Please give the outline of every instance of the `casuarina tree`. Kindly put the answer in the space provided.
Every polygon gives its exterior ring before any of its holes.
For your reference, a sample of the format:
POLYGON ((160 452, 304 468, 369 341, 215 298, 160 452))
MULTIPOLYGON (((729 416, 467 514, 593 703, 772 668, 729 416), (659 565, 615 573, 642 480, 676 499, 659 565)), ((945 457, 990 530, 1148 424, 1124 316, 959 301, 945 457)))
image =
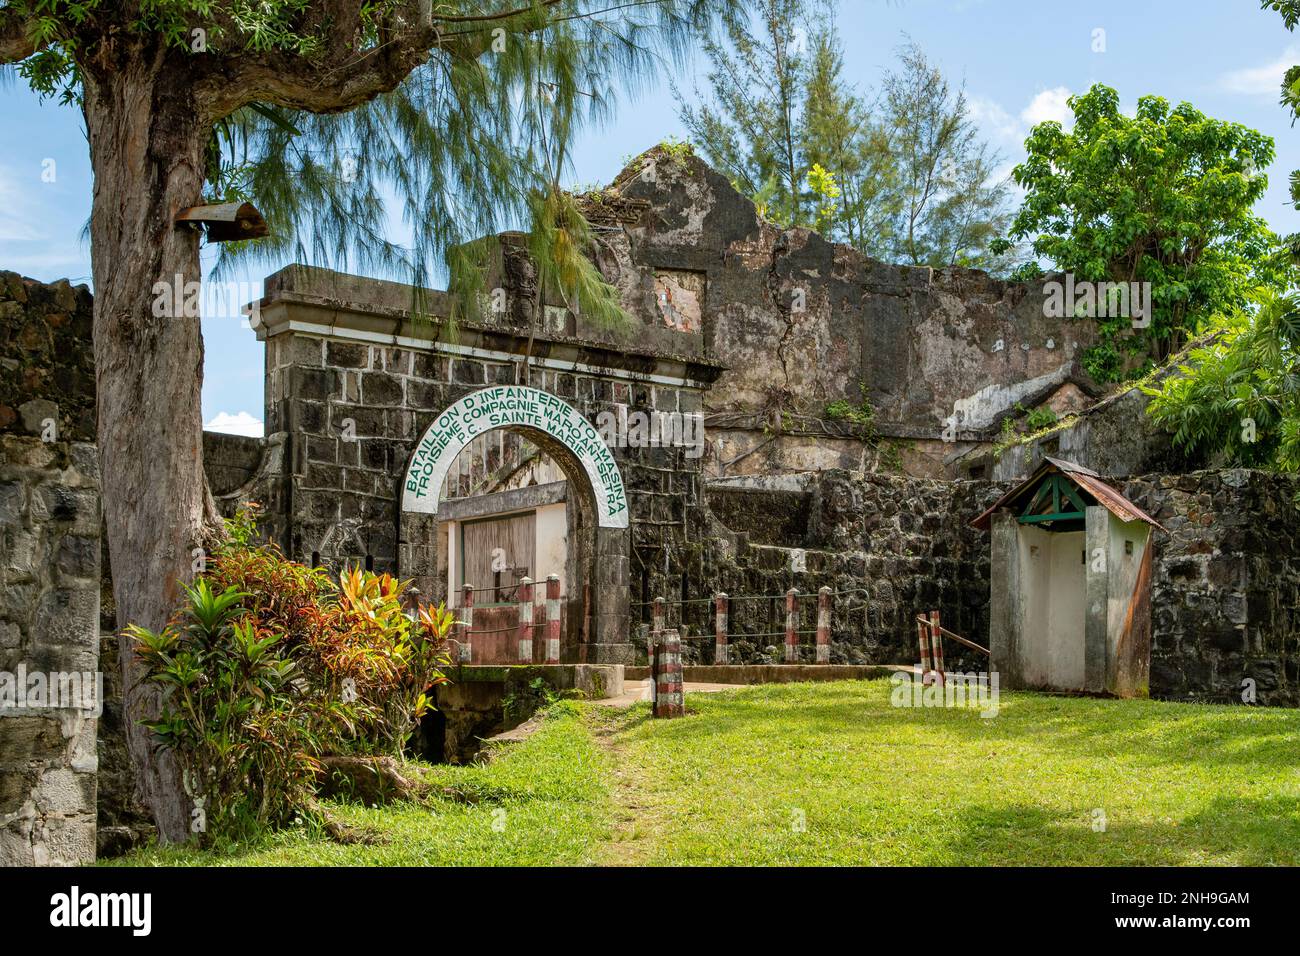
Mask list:
MULTIPOLYGON (((176 607, 214 523, 203 471, 200 401, 204 349, 197 313, 158 307, 155 286, 200 281, 200 234, 175 220, 180 210, 246 190, 263 200, 280 251, 295 245, 361 263, 406 261, 417 279, 446 248, 474 248, 472 232, 519 212, 560 262, 550 273, 571 277, 577 302, 595 311, 611 313, 610 290, 575 262, 572 239, 586 232, 555 184, 577 124, 609 111, 614 84, 664 69, 729 1, 725 0, 9 0, 0 4, 0 57, 37 91, 81 107, 95 182, 90 227, 102 491, 118 621, 158 630, 176 607), (401 249, 384 240, 381 196, 397 195, 415 236, 401 249)), ((128 646, 121 647, 128 742, 140 790, 166 841, 188 836, 189 806, 173 760, 154 749, 142 724, 158 708, 128 646)))

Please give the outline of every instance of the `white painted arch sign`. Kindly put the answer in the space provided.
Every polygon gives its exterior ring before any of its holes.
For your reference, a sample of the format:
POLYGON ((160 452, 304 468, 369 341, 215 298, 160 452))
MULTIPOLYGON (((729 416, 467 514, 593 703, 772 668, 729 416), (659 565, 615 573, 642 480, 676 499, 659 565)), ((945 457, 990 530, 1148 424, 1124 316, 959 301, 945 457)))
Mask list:
POLYGON ((588 476, 596 501, 598 524, 603 527, 628 528, 628 509, 623 480, 612 454, 594 426, 572 406, 552 394, 528 386, 494 386, 472 392, 444 410, 424 432, 413 453, 404 478, 402 505, 403 511, 436 514, 445 477, 460 451, 477 436, 500 427, 530 428, 545 433, 568 448, 578 460, 588 476))

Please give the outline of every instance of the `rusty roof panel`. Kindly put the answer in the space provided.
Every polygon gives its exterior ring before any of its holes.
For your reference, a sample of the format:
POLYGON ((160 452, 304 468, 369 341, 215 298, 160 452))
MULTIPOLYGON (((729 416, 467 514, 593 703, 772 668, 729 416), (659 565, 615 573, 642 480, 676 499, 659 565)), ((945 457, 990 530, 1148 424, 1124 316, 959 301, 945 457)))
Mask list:
POLYGON ((1080 472, 1068 472, 1070 478, 1095 497, 1098 502, 1123 521, 1141 520, 1162 531, 1167 532, 1155 519, 1125 497, 1116 489, 1094 476, 1080 472))
POLYGON ((1002 496, 992 505, 971 522, 971 526, 981 530, 988 530, 994 513, 1037 485, 1040 480, 1051 471, 1060 471, 1097 500, 1099 504, 1124 521, 1141 520, 1164 532, 1169 533, 1157 521, 1103 480, 1093 471, 1075 463, 1046 456, 1043 463, 1025 480, 1002 496))

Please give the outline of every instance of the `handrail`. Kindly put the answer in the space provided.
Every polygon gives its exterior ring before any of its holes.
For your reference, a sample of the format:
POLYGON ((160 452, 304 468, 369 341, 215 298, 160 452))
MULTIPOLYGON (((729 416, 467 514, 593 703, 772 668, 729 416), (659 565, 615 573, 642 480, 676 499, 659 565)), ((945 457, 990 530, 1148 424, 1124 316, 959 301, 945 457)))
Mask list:
MULTIPOLYGON (((942 635, 956 641, 961 644, 986 655, 990 655, 990 651, 986 648, 957 634, 956 634, 941 626, 939 629, 942 635)), ((931 627, 931 623, 929 619, 923 615, 917 615, 916 620, 927 627, 931 627)))

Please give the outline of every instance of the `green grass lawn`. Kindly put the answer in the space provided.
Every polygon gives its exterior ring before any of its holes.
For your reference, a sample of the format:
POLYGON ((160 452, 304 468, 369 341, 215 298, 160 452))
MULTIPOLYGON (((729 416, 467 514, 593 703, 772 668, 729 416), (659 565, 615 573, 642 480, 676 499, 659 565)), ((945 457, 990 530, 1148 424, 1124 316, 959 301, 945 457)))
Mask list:
POLYGON ((153 847, 106 863, 145 866, 204 865, 263 866, 324 865, 438 866, 457 865, 578 865, 595 863, 594 853, 609 838, 611 817, 605 780, 609 777, 608 758, 589 733, 577 708, 569 703, 529 739, 512 747, 506 756, 482 766, 423 766, 423 776, 431 783, 450 785, 479 798, 474 804, 436 798, 429 805, 399 804, 374 809, 328 801, 329 812, 340 822, 379 831, 385 842, 379 845, 341 845, 321 835, 291 830, 270 836, 256 844, 217 852, 153 847))
POLYGON ((390 841, 381 847, 340 846, 302 834, 281 835, 228 854, 149 850, 127 858, 131 864, 206 863, 261 864, 1008 864, 1295 864, 1300 861, 1300 712, 1284 710, 1003 694, 999 716, 984 720, 975 710, 894 708, 888 681, 776 685, 687 697, 692 714, 677 721, 650 721, 645 704, 624 712, 588 705, 547 721, 541 731, 485 767, 435 767, 433 777, 484 794, 484 802, 375 810, 335 806, 340 818, 380 829, 390 841))

